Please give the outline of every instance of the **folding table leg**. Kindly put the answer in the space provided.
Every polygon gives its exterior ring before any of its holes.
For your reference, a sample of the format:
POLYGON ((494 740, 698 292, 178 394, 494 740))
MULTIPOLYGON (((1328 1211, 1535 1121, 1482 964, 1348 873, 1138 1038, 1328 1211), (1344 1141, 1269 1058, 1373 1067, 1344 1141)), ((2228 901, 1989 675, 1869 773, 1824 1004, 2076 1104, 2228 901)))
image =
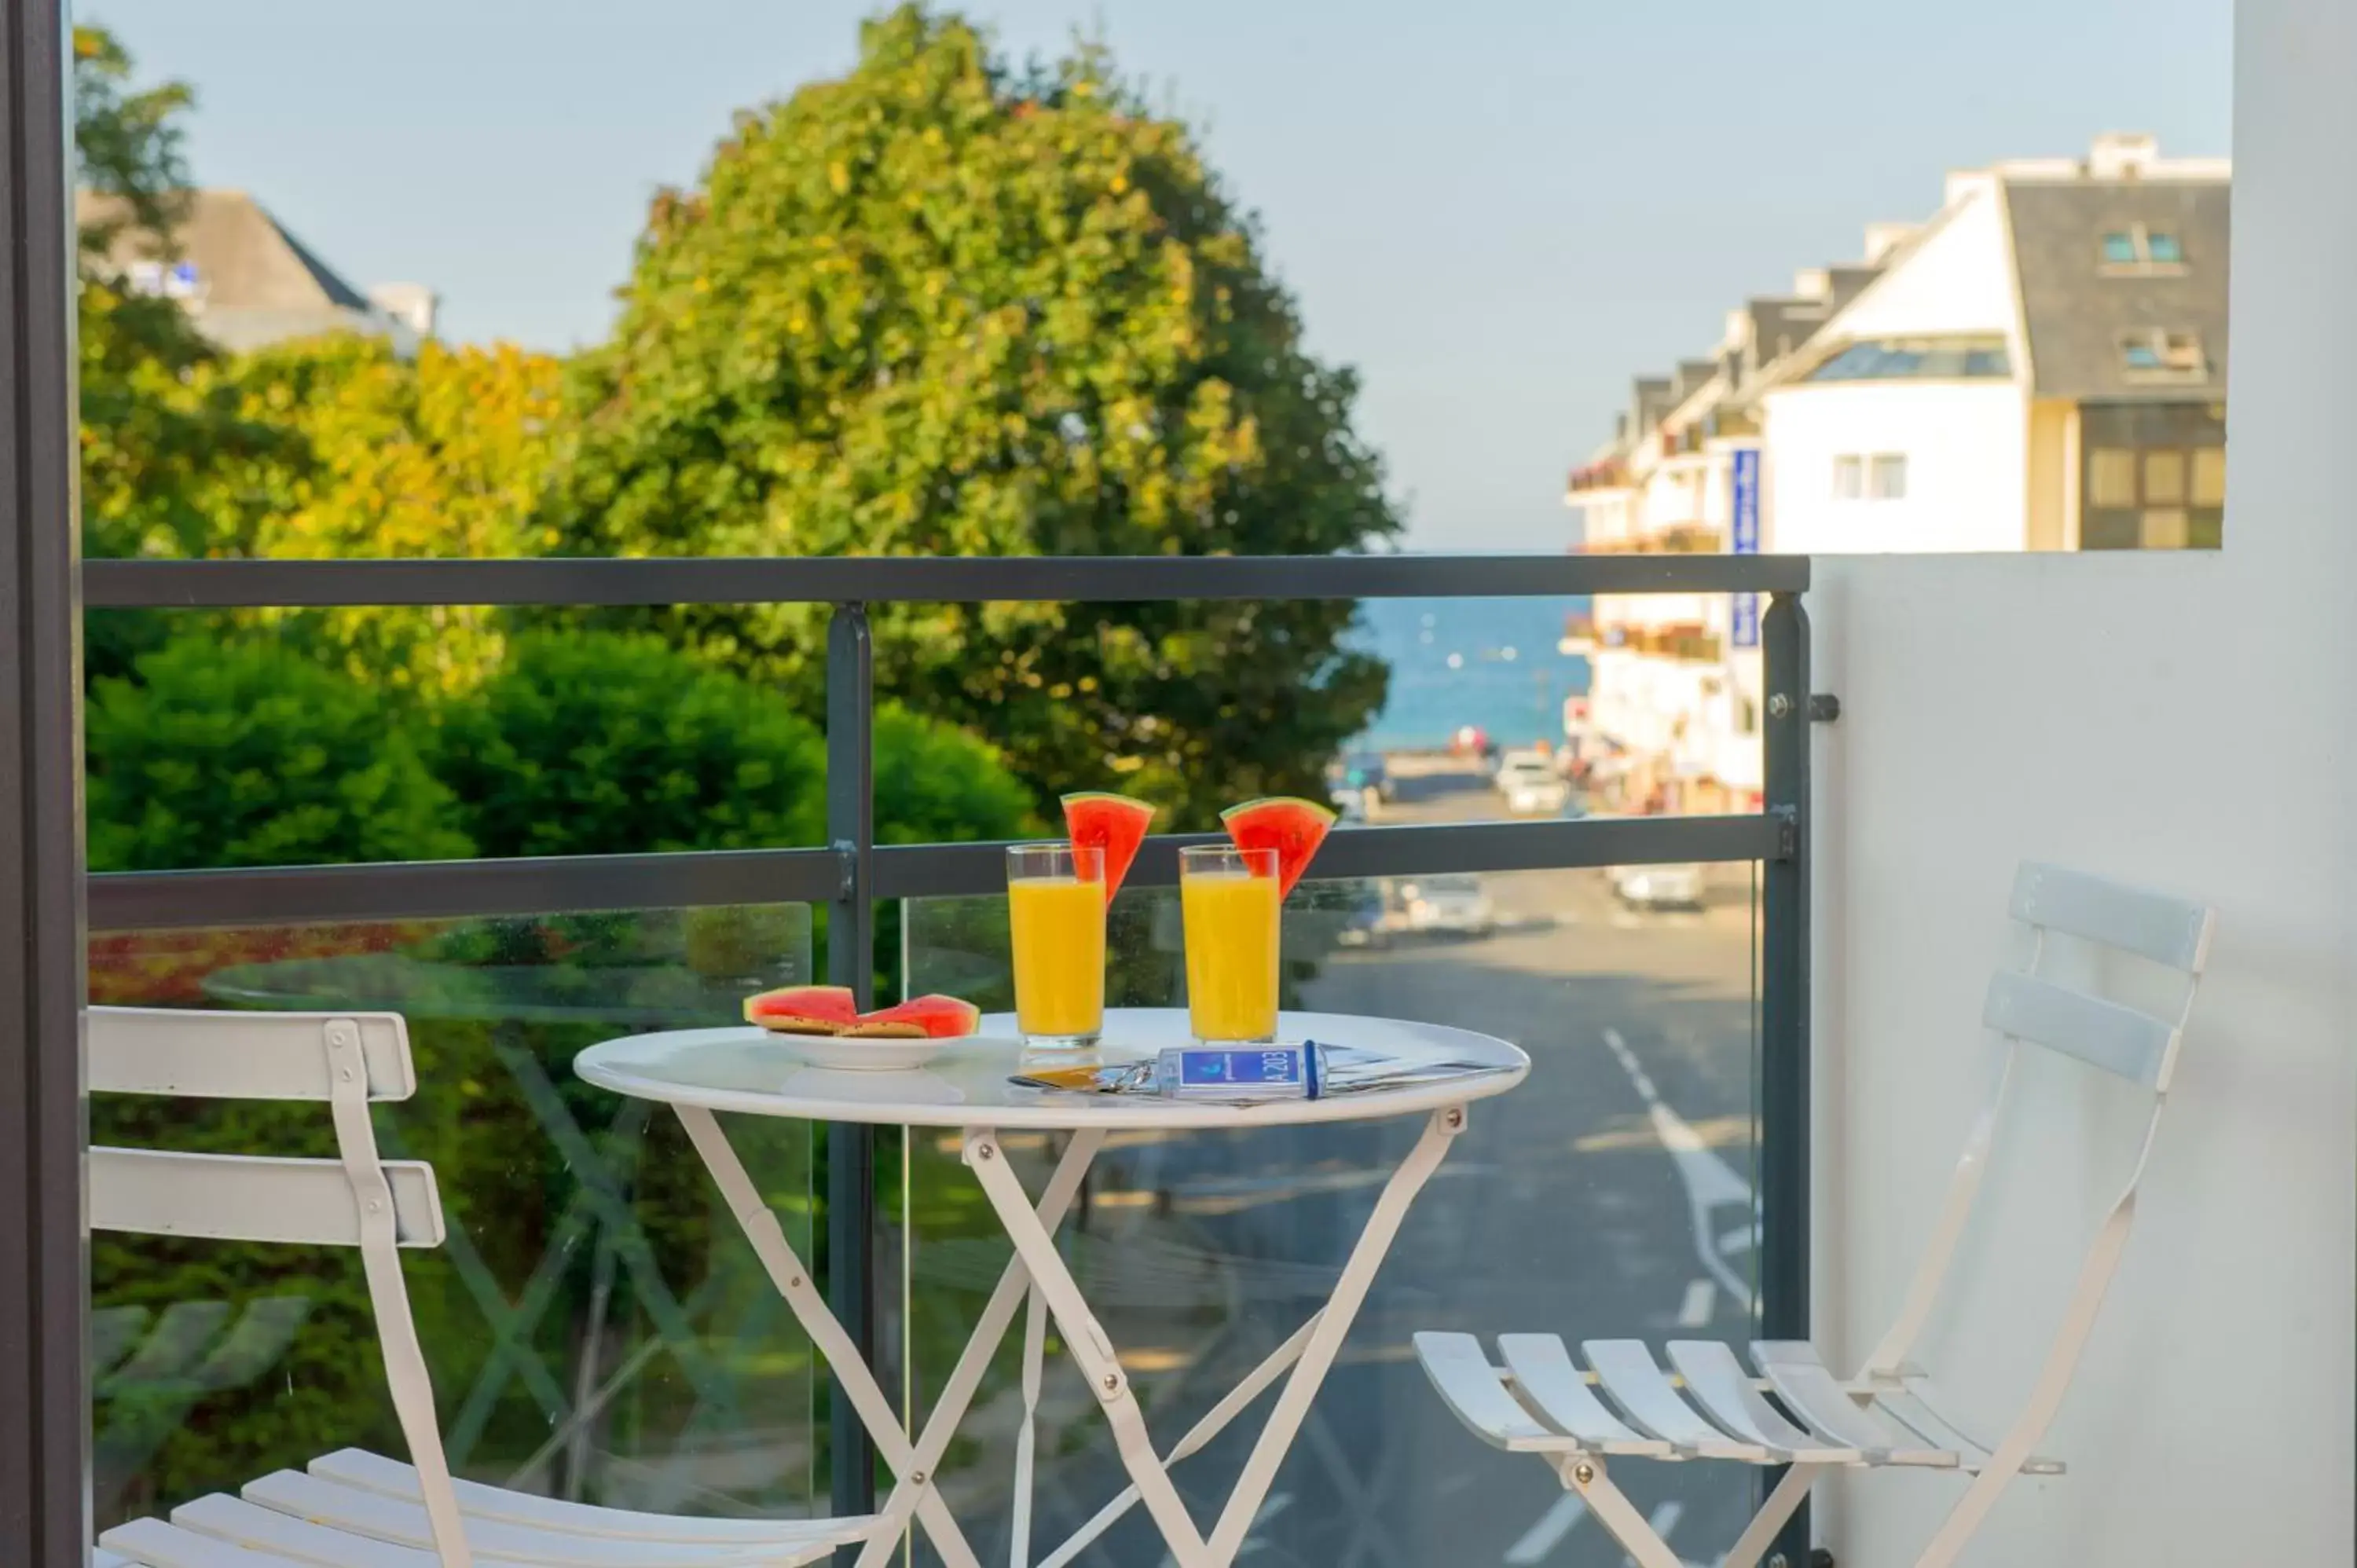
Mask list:
POLYGON ((1223 1565, 1233 1562, 1321 1382, 1327 1376, 1412 1203, 1467 1123, 1462 1104, 1434 1111, 1419 1140, 1384 1187, 1336 1284, 1331 1296, 1279 1397, 1211 1537, 1210 1563, 1223 1565))
MULTIPOLYGON (((675 1112, 774 1285, 803 1327, 898 1481, 918 1483, 915 1512, 950 1568, 981 1568, 977 1558, 928 1477, 886 1395, 793 1251, 774 1212, 768 1207, 709 1110, 677 1104, 675 1112)), ((869 1550, 890 1540, 881 1520, 870 1536, 869 1550)))
MULTIPOLYGON (((895 1539, 924 1495, 932 1492, 939 1464, 977 1391, 995 1351, 1027 1294, 1030 1278, 1019 1252, 1006 1266, 972 1335, 929 1413, 915 1450, 915 1469, 898 1483, 879 1510, 879 1520, 892 1523, 889 1532, 880 1528, 858 1559, 856 1568, 882 1568, 890 1556, 895 1539)), ((1075 1133, 1048 1181, 1034 1212, 1037 1222, 1052 1238, 1104 1141, 1103 1130, 1085 1130, 1075 1133)))
POLYGON ((1233 1562, 1318 1390, 1334 1359, 1410 1205, 1466 1122, 1462 1105, 1435 1111, 1417 1144, 1386 1184, 1327 1305, 1309 1326, 1286 1384, 1210 1539, 1199 1530, 1167 1472, 1169 1462, 1157 1455, 1111 1340, 1096 1319, 1006 1162, 993 1130, 969 1129, 963 1156, 984 1189, 1064 1334, 1065 1343, 1103 1405, 1124 1465, 1168 1545, 1176 1568, 1225 1568, 1233 1562))
POLYGON ((1121 1457, 1170 1549, 1177 1568, 1210 1568, 1205 1544, 1151 1444, 1140 1409, 1107 1334, 1094 1317, 1046 1229, 1040 1225, 1019 1180, 1008 1167, 995 1129, 973 1128, 967 1131, 963 1154, 1064 1336, 1065 1344, 1104 1410, 1121 1457))
MULTIPOLYGON (((1176 1444, 1163 1463, 1172 1466, 1203 1448, 1297 1361, 1323 1313, 1315 1314, 1220 1401, 1176 1444)), ((1062 1568, 1140 1501, 1135 1483, 1115 1497, 1039 1564, 1039 1568, 1062 1568)))
POLYGON ((1045 1349, 1045 1301, 1035 1286, 1026 1292, 1026 1316, 1021 1374, 1023 1416, 1017 1434, 1009 1553, 1009 1568, 1029 1568, 1031 1517, 1035 1499, 1036 1427, 1045 1349))

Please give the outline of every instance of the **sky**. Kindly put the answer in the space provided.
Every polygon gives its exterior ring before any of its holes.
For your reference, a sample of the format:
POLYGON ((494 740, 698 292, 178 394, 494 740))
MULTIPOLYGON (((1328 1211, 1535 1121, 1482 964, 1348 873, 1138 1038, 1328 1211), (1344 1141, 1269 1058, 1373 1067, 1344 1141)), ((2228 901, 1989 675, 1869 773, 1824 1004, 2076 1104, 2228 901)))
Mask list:
MULTIPOLYGON (((1571 538, 1562 478, 1608 435, 1632 377, 1707 351, 1743 297, 1788 288, 1794 271, 1857 256, 1868 220, 1921 220, 1938 206, 1943 171, 2007 157, 2079 154, 2101 130, 2154 131, 2165 154, 2230 153, 2231 0, 973 0, 965 8, 1014 56, 1060 51, 1078 26, 1104 37, 1121 67, 1198 125, 1232 192, 1260 215, 1271 262, 1301 303, 1312 351, 1361 371, 1360 428, 1383 453, 1416 550, 1556 550, 1571 538)), ((443 336, 561 349, 601 336, 653 189, 694 181, 731 114, 851 64, 863 0, 86 0, 78 15, 115 28, 147 75, 187 79, 199 93, 188 147, 199 183, 245 188, 350 282, 423 281, 443 295, 443 336)))

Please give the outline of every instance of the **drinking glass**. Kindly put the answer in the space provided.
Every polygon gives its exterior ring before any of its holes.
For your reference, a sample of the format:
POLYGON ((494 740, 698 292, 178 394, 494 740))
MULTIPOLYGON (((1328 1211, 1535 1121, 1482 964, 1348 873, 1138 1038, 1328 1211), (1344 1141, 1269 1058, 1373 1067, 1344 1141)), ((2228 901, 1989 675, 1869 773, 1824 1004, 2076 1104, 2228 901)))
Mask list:
POLYGON ((1028 1056, 1080 1057, 1096 1047, 1103 1027, 1106 904, 1102 849, 1058 841, 1012 845, 1006 854, 1017 1019, 1028 1056))
POLYGON ((1275 1037, 1278 1006, 1279 910, 1276 852, 1217 845, 1185 848, 1180 854, 1182 916, 1190 1026, 1198 1042, 1267 1042, 1275 1037))

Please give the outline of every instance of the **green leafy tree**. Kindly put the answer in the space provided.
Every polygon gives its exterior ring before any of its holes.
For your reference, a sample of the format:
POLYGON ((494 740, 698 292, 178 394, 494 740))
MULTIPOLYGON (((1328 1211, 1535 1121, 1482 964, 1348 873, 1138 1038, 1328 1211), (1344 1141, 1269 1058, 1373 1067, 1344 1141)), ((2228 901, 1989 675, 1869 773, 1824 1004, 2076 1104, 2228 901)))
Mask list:
MULTIPOLYGON (((174 81, 135 90, 131 57, 112 33, 80 26, 74 31, 75 136, 80 163, 78 345, 84 551, 90 557, 188 556, 242 553, 254 520, 307 460, 302 443, 291 432, 240 412, 241 397, 221 374, 221 359, 175 302, 130 288, 124 269, 132 260, 168 258, 188 189, 179 122, 195 99, 188 85, 174 81)), ((86 671, 91 679, 127 674, 135 657, 160 645, 169 633, 164 618, 145 612, 100 612, 86 628, 86 671)))
MULTIPOLYGON (((1370 547, 1398 531, 1375 456, 1351 427, 1355 376, 1308 355, 1295 304, 1265 267, 1251 219, 1236 209, 1184 124, 1152 113, 1096 45, 1017 75, 966 21, 908 5, 865 26, 856 68, 738 120, 694 190, 657 196, 611 341, 577 360, 554 516, 574 552, 631 554, 1320 554, 1370 547)), ((1341 646, 1355 607, 1324 604, 931 607, 878 611, 879 685, 919 709, 988 734, 1039 797, 1085 785, 1121 788, 1172 806, 1186 823, 1242 793, 1314 790, 1323 761, 1381 703, 1383 666, 1341 646)), ((710 656, 788 684, 815 712, 823 644, 815 608, 719 607, 660 612, 659 622, 710 656)))
POLYGON ((97 681, 86 709, 89 862, 93 871, 436 859, 465 855, 469 841, 451 823, 452 796, 427 771, 412 739, 379 693, 274 642, 182 637, 138 660, 135 681, 114 676, 97 681))
POLYGON ((823 838, 824 755, 818 731, 778 697, 647 637, 563 631, 526 633, 512 640, 502 666, 473 694, 446 706, 436 730, 435 769, 465 803, 466 822, 481 853, 493 855, 646 852, 810 844, 823 838))
POLYGON ((1009 770, 997 749, 948 725, 916 715, 896 703, 881 705, 875 718, 874 808, 877 839, 884 843, 909 843, 1012 838, 1039 830, 1028 790, 1009 770))
MULTIPOLYGON (((239 417, 290 434, 310 458, 300 471, 287 472, 240 532, 242 553, 282 558, 394 557, 511 557, 533 554, 557 540, 531 531, 552 457, 560 368, 555 359, 507 345, 449 347, 429 340, 405 359, 385 338, 346 333, 274 345, 238 358, 225 368, 239 417)), ((427 696, 465 689, 498 664, 505 619, 502 613, 472 607, 436 607, 419 610, 344 609, 291 617, 265 611, 261 619, 319 641, 356 674, 427 696)))

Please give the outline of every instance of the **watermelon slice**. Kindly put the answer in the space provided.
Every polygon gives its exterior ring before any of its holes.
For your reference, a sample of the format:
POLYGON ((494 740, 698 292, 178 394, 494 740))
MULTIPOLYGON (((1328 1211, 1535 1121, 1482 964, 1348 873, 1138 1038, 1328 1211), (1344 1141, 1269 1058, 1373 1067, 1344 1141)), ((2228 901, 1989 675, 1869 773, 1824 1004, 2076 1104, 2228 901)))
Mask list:
POLYGON ((1074 845, 1094 847, 1101 851, 1106 903, 1111 902, 1129 871, 1157 810, 1153 806, 1116 794, 1092 791, 1068 794, 1060 799, 1069 835, 1074 845))
POLYGON ((1222 820, 1236 847, 1247 851, 1272 849, 1276 852, 1280 899, 1288 895, 1305 872, 1336 819, 1336 812, 1318 803, 1298 798, 1260 798, 1232 807, 1222 812, 1222 820))
POLYGON ((783 1032, 812 1032, 796 1026, 822 1023, 840 1027, 853 1023, 858 1015, 855 995, 849 988, 831 985, 805 985, 771 990, 747 998, 742 1007, 747 1022, 783 1032))
POLYGON ((980 1010, 965 1001, 942 994, 928 994, 910 999, 897 1005, 859 1015, 845 1032, 854 1035, 868 1034, 871 1037, 892 1037, 875 1028, 878 1026, 915 1026, 929 1038, 952 1038, 973 1035, 979 1026, 980 1010))

